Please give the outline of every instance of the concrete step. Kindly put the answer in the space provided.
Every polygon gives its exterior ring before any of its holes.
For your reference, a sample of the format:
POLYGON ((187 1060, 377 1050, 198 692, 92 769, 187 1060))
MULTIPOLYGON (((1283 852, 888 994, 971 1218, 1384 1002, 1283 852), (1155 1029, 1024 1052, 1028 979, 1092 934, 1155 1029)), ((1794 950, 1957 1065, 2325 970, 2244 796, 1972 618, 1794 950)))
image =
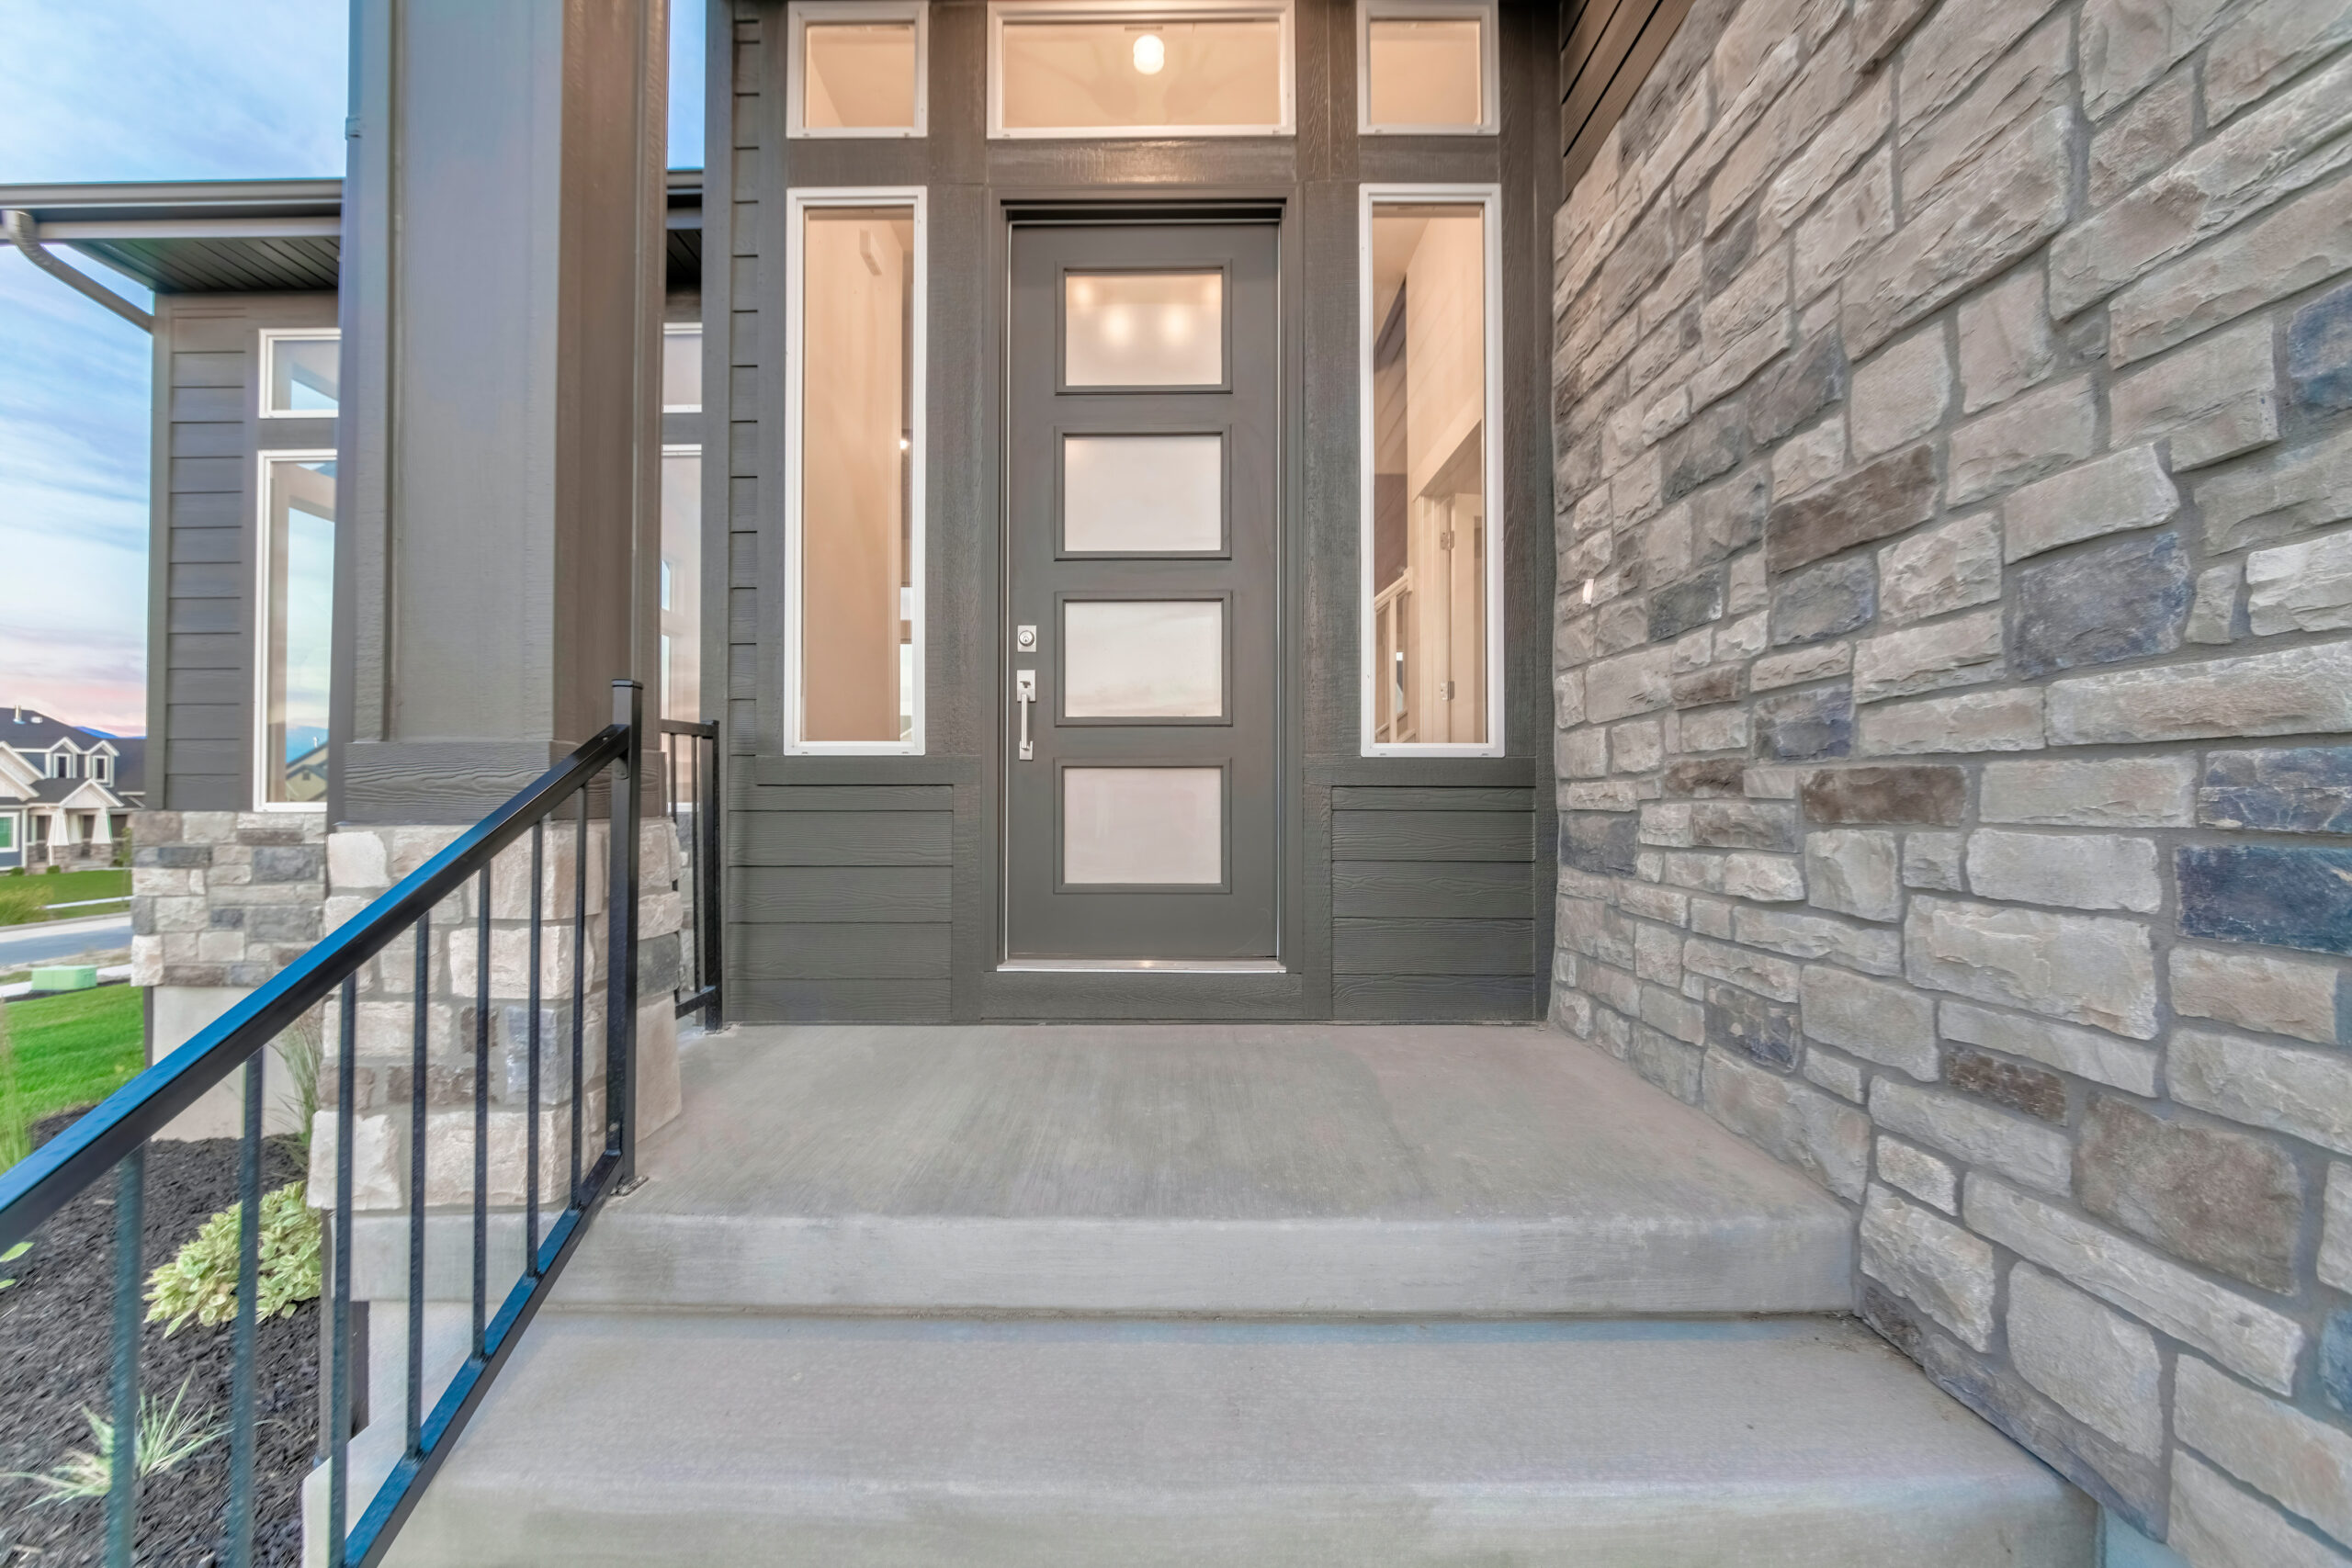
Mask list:
MULTIPOLYGON (((588 1305, 1171 1314, 1598 1314, 1779 1313, 1846 1310, 1851 1298, 1851 1219, 1819 1190, 1615 1064, 1541 1027, 1191 1026, 744 1027, 684 1053, 684 1112, 642 1148, 643 1189, 604 1210, 562 1282, 560 1301, 588 1305)), ((360 1294, 405 1293, 406 1224, 390 1217, 358 1228, 360 1294)), ((435 1227, 432 1293, 455 1294, 469 1278, 469 1230, 456 1221, 435 1227)))
POLYGON ((390 1561, 402 1568, 750 1563, 814 1567, 1261 1568, 1508 1563, 1517 1568, 2090 1568, 2095 1513, 2087 1501, 1850 1323, 1210 1324, 1136 1320, 924 1320, 566 1313, 542 1316, 403 1531, 390 1561))

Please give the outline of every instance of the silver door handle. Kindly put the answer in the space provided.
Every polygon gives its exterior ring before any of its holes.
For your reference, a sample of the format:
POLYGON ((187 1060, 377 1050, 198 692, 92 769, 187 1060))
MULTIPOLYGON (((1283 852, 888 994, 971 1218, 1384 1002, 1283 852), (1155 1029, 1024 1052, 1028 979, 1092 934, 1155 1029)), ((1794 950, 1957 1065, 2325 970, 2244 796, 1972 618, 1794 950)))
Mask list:
POLYGON ((1035 671, 1020 669, 1016 673, 1016 702, 1020 709, 1019 759, 1024 761, 1034 760, 1034 742, 1031 736, 1031 708, 1037 699, 1035 671))

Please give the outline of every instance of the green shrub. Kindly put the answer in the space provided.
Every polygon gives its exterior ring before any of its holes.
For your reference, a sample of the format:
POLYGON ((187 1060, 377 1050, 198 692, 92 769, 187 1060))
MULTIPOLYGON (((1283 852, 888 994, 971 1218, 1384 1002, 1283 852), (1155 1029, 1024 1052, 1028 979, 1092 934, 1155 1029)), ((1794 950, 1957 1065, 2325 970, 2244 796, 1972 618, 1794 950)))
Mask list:
MULTIPOLYGON (((149 1279, 147 1321, 164 1321, 167 1337, 193 1318, 208 1326, 228 1323, 235 1314, 242 1204, 235 1204, 211 1217, 171 1261, 156 1269, 149 1279)), ((264 1195, 260 1240, 258 1318, 290 1314, 299 1303, 318 1298, 322 1286, 320 1225, 303 1201, 304 1182, 297 1180, 264 1195)))

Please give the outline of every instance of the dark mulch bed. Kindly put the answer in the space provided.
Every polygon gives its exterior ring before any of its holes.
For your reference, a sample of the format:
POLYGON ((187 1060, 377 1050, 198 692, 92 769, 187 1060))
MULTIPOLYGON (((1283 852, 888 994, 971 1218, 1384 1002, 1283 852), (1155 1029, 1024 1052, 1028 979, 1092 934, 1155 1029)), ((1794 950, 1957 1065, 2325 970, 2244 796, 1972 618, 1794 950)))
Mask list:
MULTIPOLYGON (((104 1502, 38 1503, 42 1489, 13 1474, 47 1472, 72 1450, 96 1451, 85 1408, 107 1416, 115 1256, 115 1179, 109 1175, 51 1217, 37 1235, 32 1251, 0 1273, 18 1281, 0 1293, 0 1568, 57 1568, 101 1562, 104 1502)), ((224 1434, 175 1469, 143 1482, 136 1560, 145 1568, 193 1568, 218 1561, 230 1459, 226 1427, 232 1366, 232 1326, 208 1327, 192 1320, 167 1339, 160 1324, 143 1327, 140 1386, 166 1404, 187 1380, 186 1404, 224 1434)), ((311 1466, 317 1421, 317 1303, 260 1325, 256 1338, 256 1563, 294 1568, 300 1559, 300 1485, 311 1466)), ((236 1201, 237 1142, 153 1142, 147 1156, 144 1205, 145 1269, 169 1259, 210 1216, 236 1201)), ((299 1150, 273 1139, 265 1160, 265 1191, 301 1175, 299 1150)), ((70 1111, 36 1125, 36 1145, 71 1123, 70 1111)))

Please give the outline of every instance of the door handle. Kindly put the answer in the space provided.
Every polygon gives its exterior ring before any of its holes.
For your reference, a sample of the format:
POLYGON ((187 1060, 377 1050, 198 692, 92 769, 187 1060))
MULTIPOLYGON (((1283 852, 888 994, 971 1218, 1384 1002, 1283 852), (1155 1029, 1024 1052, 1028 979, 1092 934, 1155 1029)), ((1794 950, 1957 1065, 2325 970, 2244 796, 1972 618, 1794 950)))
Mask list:
POLYGON ((1024 761, 1034 760, 1034 743, 1031 733, 1031 710, 1037 699, 1035 671, 1020 669, 1016 673, 1015 699, 1020 710, 1019 759, 1024 761))

